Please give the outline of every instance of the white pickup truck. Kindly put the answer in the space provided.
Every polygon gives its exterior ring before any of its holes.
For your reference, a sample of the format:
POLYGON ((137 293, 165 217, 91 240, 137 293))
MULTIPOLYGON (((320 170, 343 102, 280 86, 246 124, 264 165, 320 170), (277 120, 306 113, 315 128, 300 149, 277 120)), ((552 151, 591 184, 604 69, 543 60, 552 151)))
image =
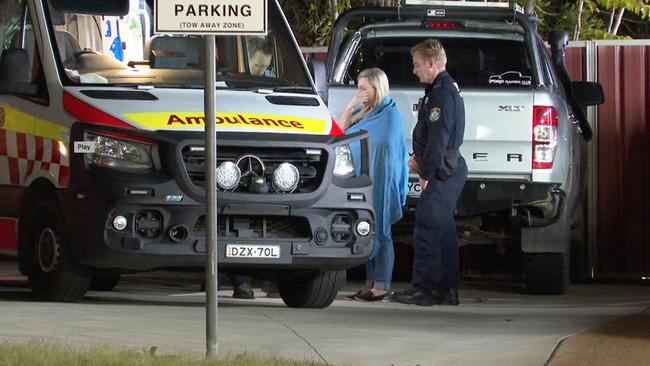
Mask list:
MULTIPOLYGON (((338 116, 355 91, 356 77, 361 70, 377 66, 387 73, 391 86, 391 95, 400 107, 409 146, 417 115, 416 107, 425 90, 412 73, 411 47, 424 39, 437 38, 444 44, 448 58, 447 70, 458 83, 464 95, 466 112, 465 140, 460 150, 468 163, 469 175, 457 208, 457 221, 462 244, 520 244, 526 260, 525 272, 528 290, 533 293, 562 294, 568 286, 572 227, 579 228, 582 222, 582 200, 584 196, 585 144, 592 136, 583 108, 603 102, 602 88, 596 83, 570 82, 564 62, 564 52, 568 41, 566 33, 554 34, 550 40, 552 55, 536 31, 535 19, 507 3, 463 2, 450 6, 453 2, 419 1, 417 5, 382 8, 355 8, 341 15, 335 25, 326 65, 312 63, 316 83, 334 115, 338 116)), ((416 204, 419 191, 416 176, 411 176, 410 204, 416 204)))

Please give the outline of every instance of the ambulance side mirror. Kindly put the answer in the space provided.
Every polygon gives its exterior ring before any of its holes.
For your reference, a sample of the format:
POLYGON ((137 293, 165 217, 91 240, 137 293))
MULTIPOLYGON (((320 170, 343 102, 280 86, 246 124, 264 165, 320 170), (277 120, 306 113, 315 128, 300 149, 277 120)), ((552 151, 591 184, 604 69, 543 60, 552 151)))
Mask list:
POLYGON ((320 60, 316 59, 310 59, 307 63, 310 74, 313 80, 316 87, 317 92, 323 101, 327 104, 328 91, 327 82, 326 70, 324 62, 320 60))
POLYGON ((31 84, 31 66, 28 53, 25 49, 8 49, 3 51, 0 57, 0 94, 34 94, 36 91, 36 86, 31 84))

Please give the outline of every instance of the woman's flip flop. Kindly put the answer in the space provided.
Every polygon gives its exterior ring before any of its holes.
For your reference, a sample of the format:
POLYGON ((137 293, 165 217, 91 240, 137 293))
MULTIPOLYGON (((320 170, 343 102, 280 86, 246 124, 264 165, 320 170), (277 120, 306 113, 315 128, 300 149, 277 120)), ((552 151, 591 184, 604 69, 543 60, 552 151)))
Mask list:
MULTIPOLYGON (((357 296, 358 296, 364 293, 364 291, 365 290, 360 290, 355 293, 351 295, 347 296, 346 297, 347 300, 357 300, 357 296)), ((366 290, 365 291, 369 292, 370 291, 366 290)))
POLYGON ((367 291, 362 293, 355 296, 355 299, 361 300, 363 301, 374 302, 383 300, 385 297, 389 295, 389 291, 379 295, 374 295, 371 291, 367 291))

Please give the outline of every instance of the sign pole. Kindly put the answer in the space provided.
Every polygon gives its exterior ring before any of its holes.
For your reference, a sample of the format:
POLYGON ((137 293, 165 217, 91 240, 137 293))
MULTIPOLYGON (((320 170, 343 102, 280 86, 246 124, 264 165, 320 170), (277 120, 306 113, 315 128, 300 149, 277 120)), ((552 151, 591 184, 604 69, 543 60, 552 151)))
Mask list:
POLYGON ((206 314, 207 358, 216 357, 218 350, 218 306, 217 291, 218 287, 217 234, 218 227, 217 220, 217 197, 216 174, 217 151, 216 124, 216 100, 215 96, 216 82, 216 44, 214 35, 205 35, 206 60, 204 100, 205 124, 205 144, 206 186, 206 226, 207 230, 206 235, 206 314))
POLYGON ((206 283, 206 338, 207 358, 216 356, 218 349, 218 331, 217 264, 218 254, 217 250, 218 218, 216 171, 217 167, 216 106, 216 35, 238 36, 243 35, 266 35, 268 30, 268 4, 267 0, 220 0, 218 5, 212 5, 214 9, 233 9, 232 13, 222 14, 214 10, 202 11, 206 6, 205 1, 195 0, 155 0, 154 9, 154 34, 205 34, 206 62, 204 100, 205 132, 206 198, 206 261, 205 265, 206 283), (232 25, 237 25, 237 30, 233 32, 232 25))

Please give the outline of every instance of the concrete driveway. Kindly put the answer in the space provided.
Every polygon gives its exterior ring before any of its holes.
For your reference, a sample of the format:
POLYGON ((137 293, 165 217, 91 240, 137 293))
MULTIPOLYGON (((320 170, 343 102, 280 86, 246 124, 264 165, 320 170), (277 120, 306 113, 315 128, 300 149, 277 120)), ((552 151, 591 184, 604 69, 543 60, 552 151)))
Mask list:
MULTIPOLYGON (((650 306, 650 290, 641 286, 574 285, 565 296, 532 296, 521 294, 517 288, 483 283, 464 283, 461 293, 461 305, 454 307, 417 307, 388 302, 366 303, 343 300, 344 295, 353 293, 359 284, 347 284, 331 308, 320 310, 288 309, 279 298, 266 298, 261 291, 255 301, 230 299, 231 290, 222 290, 219 294, 219 352, 247 351, 258 354, 271 354, 291 358, 318 360, 335 365, 543 365, 561 339, 625 316, 641 312, 650 306)), ((20 341, 36 338, 78 344, 108 344, 135 349, 146 349, 155 345, 162 352, 203 354, 205 350, 205 319, 204 294, 197 292, 198 286, 187 274, 166 273, 162 276, 149 274, 128 276, 111 292, 91 292, 80 304, 37 303, 29 300, 29 292, 18 279, 0 271, 0 341, 20 341)))

